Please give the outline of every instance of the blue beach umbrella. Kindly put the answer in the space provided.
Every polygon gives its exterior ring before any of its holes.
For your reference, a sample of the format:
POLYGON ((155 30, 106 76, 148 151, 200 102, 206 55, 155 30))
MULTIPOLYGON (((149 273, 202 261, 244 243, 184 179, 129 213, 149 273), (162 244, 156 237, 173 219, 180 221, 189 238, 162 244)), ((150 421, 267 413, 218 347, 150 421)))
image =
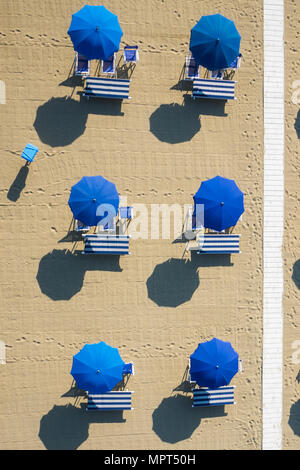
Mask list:
POLYGON ((212 340, 199 344, 197 348, 190 357, 190 370, 191 380, 195 381, 200 387, 217 388, 223 386, 228 385, 233 377, 238 371, 239 361, 239 357, 237 353, 229 342, 225 342, 214 337, 212 340))
POLYGON ((117 348, 114 348, 102 341, 94 344, 86 344, 73 358, 71 373, 78 387, 92 393, 105 393, 111 391, 117 383, 121 381, 123 377, 123 371, 125 363, 122 359, 117 348))
POLYGON ((73 213, 74 218, 86 225, 91 226, 95 226, 106 216, 114 217, 117 214, 119 206, 119 195, 115 185, 99 175, 100 176, 84 176, 79 182, 72 186, 68 203, 73 213))
POLYGON ((194 205, 195 203, 194 215, 198 209, 197 205, 201 204, 204 205, 204 227, 212 229, 217 231, 221 231, 235 225, 244 211, 243 192, 239 189, 234 180, 233 180, 217 176, 213 178, 201 183, 200 188, 194 196, 194 205))
POLYGON ((190 44, 190 50, 197 63, 205 67, 209 70, 214 70, 227 68, 238 55, 239 51, 241 37, 236 28, 234 22, 219 14, 202 16, 198 23, 191 29, 190 44))
POLYGON ((72 19, 70 27, 68 31, 74 46, 75 51, 80 53, 90 60, 95 59, 107 60, 113 53, 119 50, 120 41, 123 34, 117 16, 112 13, 103 6, 94 6, 86 5, 76 13, 72 15, 72 19))

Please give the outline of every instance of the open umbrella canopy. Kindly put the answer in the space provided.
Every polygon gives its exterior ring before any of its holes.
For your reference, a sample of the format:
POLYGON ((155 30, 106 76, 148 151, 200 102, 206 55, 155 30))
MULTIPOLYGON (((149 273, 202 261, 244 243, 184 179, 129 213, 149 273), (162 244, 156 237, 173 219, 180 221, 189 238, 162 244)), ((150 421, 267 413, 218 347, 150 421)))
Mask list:
POLYGON ((191 380, 194 380, 201 387, 216 388, 230 384, 232 377, 238 372, 239 358, 238 354, 229 342, 225 342, 214 337, 212 340, 199 344, 197 348, 190 357, 190 370, 191 380))
POLYGON ((70 27, 68 31, 74 46, 75 51, 80 53, 90 60, 95 59, 107 60, 113 53, 119 50, 120 41, 123 34, 117 16, 112 13, 103 6, 94 6, 86 5, 76 13, 72 15, 72 19, 70 27))
POLYGON ((212 229, 217 231, 221 231, 235 225, 244 211, 244 197, 242 192, 233 180, 217 176, 213 178, 201 183, 200 188, 194 196, 194 217, 196 212, 202 208, 196 205, 204 205, 204 227, 212 229))
POLYGON ((68 202, 75 218, 86 225, 91 226, 95 226, 105 217, 109 217, 113 218, 118 212, 120 198, 116 188, 115 184, 110 182, 100 175, 98 176, 84 176, 79 182, 72 186, 70 197, 68 202))
POLYGON ((241 37, 236 28, 234 22, 219 14, 202 16, 198 23, 191 29, 190 44, 190 50, 197 63, 205 67, 210 71, 229 67, 233 60, 238 57, 241 37))
POLYGON ((106 393, 112 390, 117 383, 123 379, 123 370, 125 363, 122 359, 117 348, 111 346, 102 341, 94 344, 86 344, 73 358, 71 373, 78 387, 91 393, 106 393))

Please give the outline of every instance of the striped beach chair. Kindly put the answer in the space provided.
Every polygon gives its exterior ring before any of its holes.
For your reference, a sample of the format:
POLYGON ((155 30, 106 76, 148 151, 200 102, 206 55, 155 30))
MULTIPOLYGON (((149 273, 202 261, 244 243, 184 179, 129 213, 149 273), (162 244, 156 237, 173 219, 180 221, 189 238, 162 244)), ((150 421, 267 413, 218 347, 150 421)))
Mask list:
POLYGON ((240 234, 225 234, 221 233, 211 234, 203 233, 198 236, 197 241, 197 245, 189 247, 190 251, 196 251, 197 254, 229 254, 240 253, 240 234))
POLYGON ((208 79, 201 78, 197 78, 193 80, 193 90, 192 95, 193 99, 200 98, 218 99, 223 100, 235 99, 235 87, 236 81, 228 80, 216 79, 206 78, 208 79))
POLYGON ((85 245, 84 250, 81 254, 107 255, 129 255, 129 240, 130 236, 129 235, 91 234, 83 234, 84 241, 85 245))
POLYGON ((130 99, 129 93, 130 79, 118 79, 112 78, 92 77, 88 77, 85 81, 85 87, 83 95, 89 99, 91 97, 100 98, 119 99, 121 100, 126 99, 130 99))
POLYGON ((194 58, 190 53, 187 57, 186 55, 185 67, 185 71, 184 79, 187 80, 193 80, 200 77, 201 66, 199 66, 196 62, 194 58))
POLYGON ((235 386, 223 386, 225 387, 220 387, 216 389, 200 388, 196 388, 192 390, 193 394, 193 402, 192 406, 195 407, 220 406, 220 405, 235 404, 234 399, 234 392, 235 386))
POLYGON ((94 394, 92 393, 88 394, 88 401, 86 410, 132 410, 132 397, 133 391, 112 391, 102 394, 94 394))
POLYGON ((84 77, 89 75, 90 73, 90 62, 86 57, 81 54, 77 52, 75 54, 75 75, 78 76, 84 77))

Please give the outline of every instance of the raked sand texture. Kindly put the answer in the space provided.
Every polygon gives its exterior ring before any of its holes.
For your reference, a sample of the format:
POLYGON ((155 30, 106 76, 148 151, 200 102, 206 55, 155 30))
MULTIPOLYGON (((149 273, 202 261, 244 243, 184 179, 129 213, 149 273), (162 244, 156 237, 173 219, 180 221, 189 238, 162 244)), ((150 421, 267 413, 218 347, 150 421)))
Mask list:
POLYGON ((0 449, 261 449, 262 287, 263 100, 263 21, 262 2, 257 0, 207 1, 198 2, 189 0, 106 1, 105 6, 118 15, 124 34, 121 45, 138 44, 141 58, 133 74, 130 90, 131 100, 122 103, 99 100, 81 101, 73 80, 68 78, 74 60, 74 51, 67 33, 71 17, 84 3, 79 1, 0 0, 0 79, 6 83, 6 105, 0 105, 1 196, 1 304, 0 309, 1 339, 6 345, 6 364, 0 364, 1 395, 0 400, 0 449), (73 245, 65 240, 72 218, 68 205, 70 187, 83 176, 101 174, 115 183, 121 196, 127 196, 129 204, 190 204, 202 180, 218 175, 235 179, 245 195, 245 212, 235 231, 241 234, 241 254, 230 257, 192 257, 184 251, 184 244, 165 240, 131 240, 131 256, 119 259, 73 256, 70 251, 73 245), (233 20, 242 36, 243 64, 237 75, 237 100, 229 103, 194 101, 177 86, 188 49, 190 30, 202 15, 220 12, 233 20), (122 413, 83 412, 86 398, 72 396, 70 371, 73 356, 85 344, 101 340, 119 348, 124 361, 134 361, 136 375, 130 379, 127 388, 134 391, 133 410, 122 413), (243 372, 236 375, 232 382, 236 387, 236 405, 219 408, 193 409, 191 397, 179 390, 189 357, 199 343, 214 336, 231 342, 243 361, 243 372), (28 170, 19 155, 28 141, 41 149, 28 170))
POLYGON ((299 56, 300 42, 299 29, 300 7, 299 1, 285 0, 285 111, 286 115, 285 126, 285 216, 284 248, 283 252, 284 264, 284 299, 283 303, 284 319, 284 371, 283 394, 283 449, 300 449, 300 345, 299 322, 300 257, 299 240, 300 227, 299 204, 299 180, 300 176, 299 163, 300 115, 300 63, 299 56))

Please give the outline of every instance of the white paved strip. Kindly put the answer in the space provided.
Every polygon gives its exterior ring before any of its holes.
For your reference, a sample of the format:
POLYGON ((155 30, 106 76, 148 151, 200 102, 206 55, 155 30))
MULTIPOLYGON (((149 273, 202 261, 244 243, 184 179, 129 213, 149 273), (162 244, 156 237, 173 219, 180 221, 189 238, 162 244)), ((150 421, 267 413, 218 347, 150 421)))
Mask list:
POLYGON ((6 352, 5 345, 4 341, 0 341, 0 364, 6 364, 6 352))
POLYGON ((282 355, 283 325, 282 300, 283 290, 283 271, 282 250, 284 219, 284 36, 284 0, 264 0, 264 133, 264 240, 263 245, 264 267, 263 338, 263 366, 262 389, 263 413, 263 433, 262 446, 263 450, 280 450, 282 445, 282 385, 283 359, 282 355))

